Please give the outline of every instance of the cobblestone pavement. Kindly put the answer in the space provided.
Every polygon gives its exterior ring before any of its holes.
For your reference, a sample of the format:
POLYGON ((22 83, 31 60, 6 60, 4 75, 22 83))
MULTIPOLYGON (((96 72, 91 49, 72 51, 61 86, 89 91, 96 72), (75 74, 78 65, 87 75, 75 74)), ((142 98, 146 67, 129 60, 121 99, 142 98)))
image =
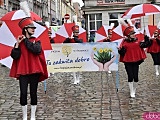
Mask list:
MULTIPOLYGON (((112 72, 109 76, 108 73, 102 72, 82 72, 80 75, 80 84, 76 85, 72 84, 74 82, 72 73, 56 73, 55 76, 51 77, 47 80, 47 91, 45 95, 44 90, 43 83, 39 83, 38 94, 38 103, 37 110, 36 114, 37 120, 143 120, 142 116, 144 112, 160 112, 160 77, 156 77, 152 61, 149 54, 145 62, 141 64, 139 74, 139 79, 138 86, 136 94, 136 98, 129 98, 129 90, 126 73, 124 67, 122 63, 119 64, 119 76, 120 80, 118 93, 116 89, 115 79, 116 73, 112 72)), ((8 78, 9 69, 5 67, 0 67, 0 120, 22 120, 22 114, 21 107, 19 103, 19 88, 18 81, 12 78, 8 78)), ((28 98, 28 120, 29 120, 30 114, 29 95, 28 98)))

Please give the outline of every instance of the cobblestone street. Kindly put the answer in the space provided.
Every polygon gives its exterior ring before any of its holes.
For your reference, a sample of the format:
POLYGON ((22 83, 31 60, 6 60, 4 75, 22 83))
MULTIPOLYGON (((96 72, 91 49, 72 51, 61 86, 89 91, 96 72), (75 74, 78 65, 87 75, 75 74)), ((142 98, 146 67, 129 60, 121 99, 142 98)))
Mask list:
MULTIPOLYGON (((80 84, 76 85, 73 84, 74 82, 72 73, 55 73, 55 76, 50 77, 47 81, 47 90, 45 95, 43 83, 42 81, 39 85, 38 92, 38 103, 37 110, 36 114, 37 120, 143 120, 142 115, 146 112, 160 112, 160 77, 156 77, 154 68, 150 54, 145 62, 141 64, 139 74, 139 80, 135 98, 130 98, 126 72, 122 63, 119 63, 119 88, 117 93, 116 86, 116 71, 109 74, 105 72, 80 72, 80 84)), ((9 72, 8 68, 0 66, 0 120, 22 120, 22 114, 21 107, 19 103, 19 86, 18 81, 8 76, 9 72)), ((28 120, 29 120, 30 116, 30 103, 28 99, 28 120)))

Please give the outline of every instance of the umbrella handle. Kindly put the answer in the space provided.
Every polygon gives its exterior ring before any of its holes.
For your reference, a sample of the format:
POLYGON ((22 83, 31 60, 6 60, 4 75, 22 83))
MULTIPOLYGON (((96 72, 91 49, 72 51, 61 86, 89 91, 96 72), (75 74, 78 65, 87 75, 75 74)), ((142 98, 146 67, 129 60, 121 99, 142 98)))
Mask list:
POLYGON ((143 17, 143 24, 145 30, 145 27, 144 16, 143 17))

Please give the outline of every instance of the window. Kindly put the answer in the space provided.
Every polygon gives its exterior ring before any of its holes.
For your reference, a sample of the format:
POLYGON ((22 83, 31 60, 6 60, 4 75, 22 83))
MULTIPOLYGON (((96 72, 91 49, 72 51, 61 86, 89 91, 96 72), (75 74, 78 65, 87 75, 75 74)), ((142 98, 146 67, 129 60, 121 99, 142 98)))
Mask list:
POLYGON ((89 14, 88 17, 88 24, 89 30, 98 30, 102 25, 102 13, 97 13, 99 14, 89 14))
POLYGON ((95 14, 90 14, 86 15, 86 20, 87 20, 86 24, 86 28, 88 28, 88 37, 89 39, 94 36, 95 36, 95 31, 97 31, 102 25, 102 13, 99 13, 95 14))
POLYGON ((120 17, 121 19, 122 13, 109 13, 109 25, 111 25, 111 23, 114 23, 114 27, 117 27, 119 25, 118 20, 120 17))
POLYGON ((109 15, 110 19, 118 19, 118 14, 116 13, 110 13, 109 15))

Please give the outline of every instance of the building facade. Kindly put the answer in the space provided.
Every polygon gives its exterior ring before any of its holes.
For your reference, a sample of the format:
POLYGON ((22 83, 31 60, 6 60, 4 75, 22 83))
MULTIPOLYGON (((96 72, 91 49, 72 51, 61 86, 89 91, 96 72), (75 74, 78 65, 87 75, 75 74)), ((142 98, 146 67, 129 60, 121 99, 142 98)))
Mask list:
MULTIPOLYGON (((119 17, 120 19, 122 15, 123 15, 125 11, 134 6, 139 4, 146 3, 150 3, 154 1, 152 0, 116 0, 83 0, 84 4, 84 5, 82 8, 83 11, 85 15, 86 25, 86 27, 85 27, 88 32, 88 36, 90 36, 90 31, 97 30, 103 25, 109 25, 113 22, 116 27, 119 23, 118 22, 119 17)), ((156 25, 159 21, 160 20, 160 16, 159 14, 155 14, 157 15, 146 16, 142 18, 135 19, 135 21, 140 21, 141 23, 141 27, 145 26, 148 24, 152 24, 156 25)), ((156 0, 154 4, 160 5, 160 0, 156 0)))
POLYGON ((76 12, 73 6, 73 4, 72 0, 3 0, 3 5, 0 5, 0 18, 8 12, 15 10, 19 10, 20 8, 19 2, 20 3, 22 1, 27 1, 31 10, 32 11, 39 15, 42 19, 43 22, 47 21, 51 24, 49 25, 61 25, 65 22, 64 18, 65 14, 69 14, 70 16, 70 20, 69 18, 68 22, 72 22, 73 20, 72 16, 76 15, 76 12))
POLYGON ((76 15, 72 17, 75 17, 73 18, 74 22, 75 22, 81 26, 84 26, 82 24, 82 20, 84 20, 83 17, 83 11, 82 11, 79 3, 78 2, 74 2, 76 3, 73 3, 73 6, 76 12, 76 15))

